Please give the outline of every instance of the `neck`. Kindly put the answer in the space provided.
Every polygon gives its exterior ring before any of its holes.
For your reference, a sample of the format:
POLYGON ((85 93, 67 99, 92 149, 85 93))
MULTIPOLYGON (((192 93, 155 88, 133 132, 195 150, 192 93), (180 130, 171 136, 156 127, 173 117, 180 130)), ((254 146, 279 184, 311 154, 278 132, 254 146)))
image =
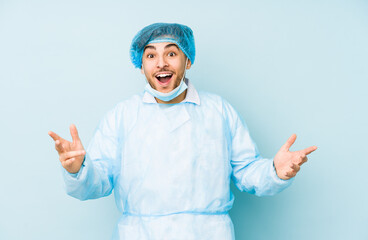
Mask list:
POLYGON ((163 101, 155 97, 155 98, 157 102, 157 103, 166 104, 173 104, 182 102, 185 98, 186 97, 187 89, 185 91, 175 98, 169 101, 163 101))

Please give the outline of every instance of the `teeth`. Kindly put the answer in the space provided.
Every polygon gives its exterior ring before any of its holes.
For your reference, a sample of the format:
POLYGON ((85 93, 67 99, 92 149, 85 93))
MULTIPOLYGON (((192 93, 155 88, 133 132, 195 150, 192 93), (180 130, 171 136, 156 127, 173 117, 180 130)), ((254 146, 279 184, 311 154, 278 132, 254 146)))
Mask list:
POLYGON ((155 77, 165 77, 173 75, 171 74, 160 74, 155 77))

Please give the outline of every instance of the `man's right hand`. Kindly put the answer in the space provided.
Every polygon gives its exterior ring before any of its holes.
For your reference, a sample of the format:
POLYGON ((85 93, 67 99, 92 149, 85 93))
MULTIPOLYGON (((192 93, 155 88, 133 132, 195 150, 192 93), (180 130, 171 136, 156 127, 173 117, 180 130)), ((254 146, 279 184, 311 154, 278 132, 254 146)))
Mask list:
POLYGON ((72 142, 66 140, 62 138, 54 132, 50 131, 48 133, 53 139, 55 142, 55 148, 59 155, 59 159, 63 167, 70 173, 77 173, 80 169, 84 159, 86 153, 79 137, 78 132, 75 125, 73 123, 70 127, 70 131, 72 138, 72 142))

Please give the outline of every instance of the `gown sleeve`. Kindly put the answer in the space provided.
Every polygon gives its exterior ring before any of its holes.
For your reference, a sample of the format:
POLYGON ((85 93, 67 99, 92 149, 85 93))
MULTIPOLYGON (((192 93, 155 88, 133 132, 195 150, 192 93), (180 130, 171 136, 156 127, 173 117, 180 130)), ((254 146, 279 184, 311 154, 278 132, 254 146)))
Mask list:
POLYGON ((78 173, 72 174, 68 172, 62 167, 64 181, 67 194, 81 200, 94 199, 110 195, 114 186, 114 170, 117 170, 116 166, 118 150, 118 131, 120 118, 119 109, 115 108, 106 114, 104 118, 100 122, 87 149, 84 161, 81 168, 78 173))
POLYGON ((229 127, 230 135, 230 143, 232 174, 232 179, 238 189, 259 196, 270 196, 280 192, 291 184, 294 178, 287 180, 280 179, 277 175, 273 163, 273 159, 268 159, 261 157, 256 145, 251 138, 247 126, 233 107, 225 101, 223 101, 223 109, 225 118, 229 127))

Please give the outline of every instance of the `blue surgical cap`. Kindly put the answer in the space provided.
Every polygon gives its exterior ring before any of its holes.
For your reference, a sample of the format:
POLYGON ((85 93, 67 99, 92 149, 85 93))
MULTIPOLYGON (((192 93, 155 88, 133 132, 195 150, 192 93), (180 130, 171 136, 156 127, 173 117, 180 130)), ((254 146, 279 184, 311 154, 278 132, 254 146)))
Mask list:
POLYGON ((145 46, 151 43, 164 42, 170 42, 175 43, 188 58, 193 65, 195 58, 195 49, 194 38, 192 30, 188 27, 184 25, 173 23, 155 23, 145 27, 139 31, 133 39, 130 50, 130 54, 131 60, 136 68, 141 68, 142 64, 142 58, 145 46))

